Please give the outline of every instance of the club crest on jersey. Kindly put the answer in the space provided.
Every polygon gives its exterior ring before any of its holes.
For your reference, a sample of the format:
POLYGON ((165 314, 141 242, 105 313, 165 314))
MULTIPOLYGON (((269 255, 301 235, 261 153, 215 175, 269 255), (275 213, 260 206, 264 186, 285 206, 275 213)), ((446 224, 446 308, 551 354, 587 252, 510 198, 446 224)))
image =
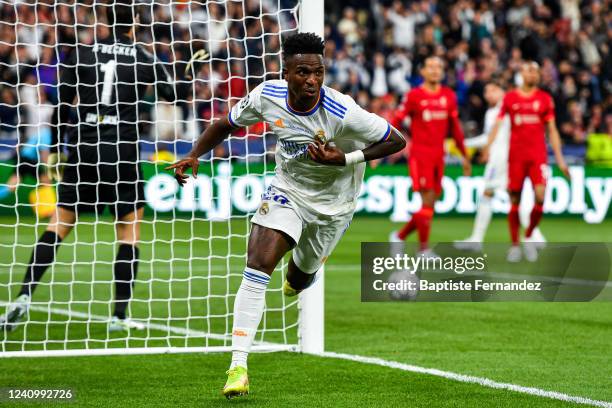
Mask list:
POLYGON ((267 202, 263 202, 260 207, 259 209, 259 213, 262 215, 264 215, 268 214, 269 210, 269 205, 267 202))
POLYGON ((445 96, 442 96, 440 99, 440 104, 443 108, 444 107, 447 105, 447 100, 445 96))
POLYGON ((325 133, 326 132, 322 129, 318 129, 320 130, 317 130, 314 137, 315 139, 323 144, 325 144, 327 141, 325 133))
POLYGON ((423 111, 423 120, 427 122, 432 120, 432 116, 431 112, 427 109, 423 111))
POLYGON ((533 104, 533 110, 537 111, 539 110, 540 102, 538 101, 534 101, 533 104))

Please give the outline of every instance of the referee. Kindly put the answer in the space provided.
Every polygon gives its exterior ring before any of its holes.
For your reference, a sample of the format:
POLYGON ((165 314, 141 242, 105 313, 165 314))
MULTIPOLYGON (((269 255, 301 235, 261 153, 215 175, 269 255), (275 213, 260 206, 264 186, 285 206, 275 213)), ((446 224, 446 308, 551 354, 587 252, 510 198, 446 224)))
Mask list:
MULTIPOLYGON (((106 38, 87 45, 78 43, 60 68, 59 104, 53 116, 55 142, 63 136, 71 105, 77 104, 78 124, 68 130, 68 156, 58 189, 58 209, 35 246, 17 299, 7 307, 5 315, 0 318, 0 327, 12 332, 27 313, 31 297, 44 272, 54 261, 59 246, 73 228, 78 214, 85 212, 101 213, 107 206, 115 218, 116 235, 119 245, 114 264, 115 300, 109 331, 128 330, 140 326, 125 317, 137 273, 139 254, 139 224, 143 217, 144 195, 142 171, 139 161, 138 132, 139 104, 150 86, 155 86, 156 95, 169 102, 186 98, 191 86, 185 81, 175 83, 162 64, 143 48, 134 43, 134 22, 139 20, 131 0, 117 0, 107 10, 107 19, 113 33, 106 38)), ((186 70, 187 79, 192 79, 194 67, 208 57, 206 51, 195 53, 186 70)))

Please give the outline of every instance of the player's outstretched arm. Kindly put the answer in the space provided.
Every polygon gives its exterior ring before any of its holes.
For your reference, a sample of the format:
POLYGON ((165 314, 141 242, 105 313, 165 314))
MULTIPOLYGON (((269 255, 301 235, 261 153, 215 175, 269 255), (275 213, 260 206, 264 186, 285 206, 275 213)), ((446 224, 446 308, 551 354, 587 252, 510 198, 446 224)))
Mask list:
POLYGON ((371 160, 379 159, 388 156, 401 150, 406 146, 406 142, 402 134, 392 126, 391 133, 388 139, 371 145, 362 150, 346 153, 339 149, 338 147, 323 143, 317 140, 308 147, 308 152, 312 160, 322 164, 342 166, 349 165, 371 160))
POLYGON ((557 165, 566 178, 570 178, 569 170, 562 153, 561 146, 561 139, 557 128, 554 120, 551 120, 547 123, 550 142, 554 153, 557 165))
POLYGON ((203 132, 192 149, 186 157, 167 167, 166 170, 175 169, 175 177, 180 186, 185 184, 188 177, 185 173, 191 167, 193 177, 196 178, 199 165, 199 157, 207 153, 227 138, 230 133, 236 128, 231 125, 227 117, 216 121, 203 132))

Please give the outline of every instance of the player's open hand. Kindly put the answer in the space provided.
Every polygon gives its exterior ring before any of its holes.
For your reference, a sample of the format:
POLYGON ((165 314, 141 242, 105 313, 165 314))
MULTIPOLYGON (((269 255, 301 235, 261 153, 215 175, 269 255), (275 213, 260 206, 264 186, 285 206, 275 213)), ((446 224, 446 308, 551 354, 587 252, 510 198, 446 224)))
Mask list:
POLYGON ((175 178, 181 187, 186 183, 189 175, 183 174, 191 167, 193 177, 197 179, 197 174, 199 166, 198 158, 189 156, 165 168, 167 170, 175 170, 175 178))
POLYGON ((561 162, 557 164, 559 169, 562 173, 568 180, 571 179, 571 178, 568 166, 567 165, 565 162, 561 162))
POLYGON ((489 148, 490 147, 486 146, 481 151, 479 158, 479 162, 483 164, 488 162, 490 153, 489 152, 489 148))
POLYGON ((48 178, 54 181, 58 182, 62 180, 64 170, 64 166, 67 160, 66 156, 62 153, 50 153, 47 159, 47 174, 48 178))
POLYGON ((325 144, 318 140, 315 140, 314 143, 308 146, 308 151, 310 158, 314 161, 318 163, 330 165, 344 166, 346 164, 345 155, 343 151, 336 147, 326 143, 325 144))

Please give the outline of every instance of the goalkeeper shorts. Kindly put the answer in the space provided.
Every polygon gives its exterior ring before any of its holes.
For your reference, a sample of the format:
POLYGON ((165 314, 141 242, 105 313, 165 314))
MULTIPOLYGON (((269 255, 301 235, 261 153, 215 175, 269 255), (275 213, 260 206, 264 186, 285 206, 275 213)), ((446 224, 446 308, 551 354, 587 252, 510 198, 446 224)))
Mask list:
POLYGON ((339 217, 319 214, 294 204, 287 195, 271 185, 263 195, 260 206, 251 220, 252 223, 268 228, 283 232, 292 238, 295 244, 293 251, 293 259, 297 267, 303 272, 309 274, 316 273, 332 252, 351 222, 352 215, 339 217))
POLYGON ((58 188, 58 206, 65 208, 74 212, 91 212, 102 213, 107 206, 111 213, 118 218, 122 218, 126 215, 137 210, 145 205, 142 171, 138 158, 136 143, 121 143, 119 144, 80 145, 76 147, 69 153, 62 180, 58 188))

